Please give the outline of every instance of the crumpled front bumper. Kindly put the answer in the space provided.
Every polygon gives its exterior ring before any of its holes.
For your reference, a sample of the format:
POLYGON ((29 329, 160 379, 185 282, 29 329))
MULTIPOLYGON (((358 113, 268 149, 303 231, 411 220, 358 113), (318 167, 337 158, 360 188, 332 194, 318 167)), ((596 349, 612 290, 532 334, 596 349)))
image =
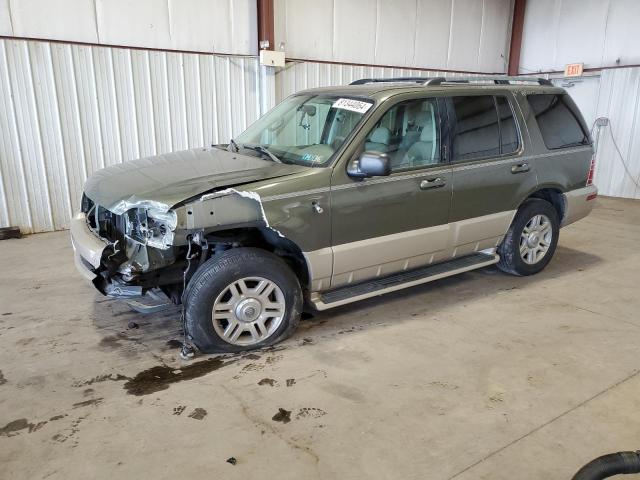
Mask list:
POLYGON ((74 258, 76 267, 81 274, 87 279, 91 281, 98 290, 105 295, 114 298, 133 298, 142 296, 143 292, 142 287, 127 285, 119 279, 108 276, 106 272, 97 273, 101 266, 102 256, 104 251, 108 244, 95 235, 90 229, 86 221, 86 215, 83 213, 78 213, 71 221, 70 226, 71 240, 74 251, 74 258))
POLYGON ((83 213, 79 213, 71 219, 70 228, 71 240, 74 251, 75 263, 76 267, 81 274, 89 280, 93 280, 97 275, 94 270, 99 268, 101 262, 102 254, 107 244, 99 238, 90 230, 86 220, 86 215, 83 213))

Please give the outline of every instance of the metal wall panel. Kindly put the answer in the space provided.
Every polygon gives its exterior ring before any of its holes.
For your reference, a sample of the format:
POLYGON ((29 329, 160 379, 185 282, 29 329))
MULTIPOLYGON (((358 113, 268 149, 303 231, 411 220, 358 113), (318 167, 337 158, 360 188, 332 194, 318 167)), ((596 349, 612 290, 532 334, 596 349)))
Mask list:
POLYGON ((0 226, 16 225, 26 232, 38 232, 67 228, 71 213, 78 210, 82 187, 88 175, 106 166, 141 157, 226 141, 260 116, 261 109, 272 106, 272 101, 261 106, 258 61, 255 57, 236 57, 125 49, 32 41, 0 39, 0 226))
POLYGON ((19 37, 164 49, 246 55, 257 55, 257 0, 18 0, 0 0, 0 35, 19 37))
POLYGON ((640 68, 609 69, 602 72, 596 110, 596 117, 607 117, 611 120, 609 126, 601 127, 596 164, 595 180, 601 193, 607 195, 640 199, 640 68), (619 149, 618 154, 614 141, 619 149))
POLYGON ((274 0, 276 49, 283 41, 285 51, 290 58, 351 63, 399 66, 405 68, 432 68, 495 73, 506 71, 513 0, 320 0, 313 2, 302 2, 298 0, 274 0))
POLYGON ((636 0, 537 0, 527 2, 520 60, 520 73, 528 73, 542 71, 562 71, 567 63, 584 63, 586 68, 595 68, 620 65, 632 65, 640 63, 640 50, 636 47, 640 42, 640 31, 637 27, 640 22, 640 2, 636 0))

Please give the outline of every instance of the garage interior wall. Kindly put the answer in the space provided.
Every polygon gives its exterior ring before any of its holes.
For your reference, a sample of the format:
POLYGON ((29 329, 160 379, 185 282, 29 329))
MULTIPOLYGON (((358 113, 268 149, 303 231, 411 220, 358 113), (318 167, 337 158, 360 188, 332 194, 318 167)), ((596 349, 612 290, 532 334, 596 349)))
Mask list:
POLYGON ((393 66, 405 68, 420 68, 436 70, 458 70, 470 72, 506 73, 513 6, 513 0, 318 0, 309 3, 295 0, 274 0, 276 50, 283 43, 288 57, 298 59, 393 66))
POLYGON ((103 167, 136 158, 222 142, 243 130, 271 105, 261 100, 257 54, 256 1, 236 0, 138 0, 134 2, 122 0, 0 0, 0 61, 0 226, 19 226, 24 233, 41 232, 67 228, 71 214, 78 210, 83 185, 88 175, 103 167), (56 42, 14 39, 10 36, 52 39, 56 42), (98 44, 123 45, 134 48, 117 48, 98 44))
MULTIPOLYGON (((529 0, 526 5, 519 70, 520 74, 533 75, 539 73, 563 71, 567 63, 583 63, 585 69, 591 69, 583 77, 575 79, 554 78, 554 83, 564 87, 577 104, 591 127, 597 117, 608 117, 609 125, 592 130, 599 141, 597 147, 595 181, 603 195, 640 199, 640 66, 640 51, 637 47, 640 43, 640 2, 633 0, 529 0)), ((550 73, 552 78, 562 74, 550 73)))
MULTIPOLYGON (((0 226, 17 225, 26 233, 64 229, 77 206, 85 178, 98 168, 139 157, 227 141, 281 99, 301 89, 349 82, 363 77, 461 75, 465 72, 505 72, 514 0, 399 0, 392 3, 379 0, 321 0, 317 2, 275 1, 276 49, 282 41, 289 60, 283 70, 258 66, 256 0, 0 0, 0 89, 0 226)), ((520 73, 551 72, 551 78, 569 62, 584 62, 586 67, 630 66, 626 68, 589 72, 589 76, 570 82, 555 78, 574 97, 590 123, 598 116, 610 117, 612 123, 601 130, 595 177, 603 195, 640 198, 639 94, 640 69, 636 67, 638 34, 633 27, 640 23, 640 4, 632 0, 590 1, 568 0, 527 1, 520 73)))

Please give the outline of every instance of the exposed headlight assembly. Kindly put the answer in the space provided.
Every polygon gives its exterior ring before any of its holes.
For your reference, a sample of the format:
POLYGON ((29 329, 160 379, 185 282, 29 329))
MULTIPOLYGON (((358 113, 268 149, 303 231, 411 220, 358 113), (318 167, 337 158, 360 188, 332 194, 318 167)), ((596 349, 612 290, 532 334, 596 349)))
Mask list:
POLYGON ((177 223, 177 217, 175 212, 171 210, 166 212, 159 210, 138 208, 140 209, 131 209, 126 212, 126 228, 125 235, 131 239, 142 244, 161 249, 167 249, 172 245, 174 237, 174 233, 177 223))

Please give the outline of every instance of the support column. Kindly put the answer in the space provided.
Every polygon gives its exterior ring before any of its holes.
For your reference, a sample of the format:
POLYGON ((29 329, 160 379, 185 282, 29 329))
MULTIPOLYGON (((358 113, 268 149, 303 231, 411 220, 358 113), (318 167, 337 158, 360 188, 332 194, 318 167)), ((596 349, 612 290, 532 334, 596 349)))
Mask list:
POLYGON ((509 76, 518 75, 523 31, 526 6, 526 0, 515 0, 512 23, 512 29, 509 54, 508 73, 509 76))

